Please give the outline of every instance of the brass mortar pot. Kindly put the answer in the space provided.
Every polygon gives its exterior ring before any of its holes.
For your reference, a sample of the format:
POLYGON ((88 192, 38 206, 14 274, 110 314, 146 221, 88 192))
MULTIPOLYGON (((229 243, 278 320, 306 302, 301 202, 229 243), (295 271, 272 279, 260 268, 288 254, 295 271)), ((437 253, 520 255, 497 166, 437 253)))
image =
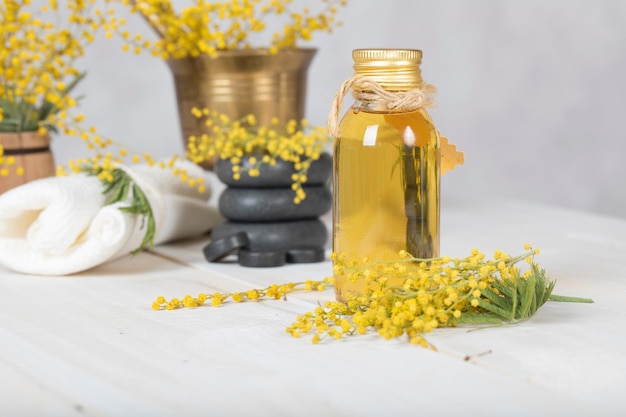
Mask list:
POLYGON ((253 113, 260 126, 269 126, 274 116, 284 123, 292 119, 300 120, 304 117, 308 69, 317 50, 313 48, 299 48, 281 51, 271 55, 268 50, 253 49, 247 50, 220 51, 216 57, 203 56, 192 58, 172 59, 167 61, 174 78, 178 109, 184 144, 187 146, 189 135, 211 134, 203 120, 192 115, 192 107, 205 108, 223 113, 233 119, 238 119, 253 113))

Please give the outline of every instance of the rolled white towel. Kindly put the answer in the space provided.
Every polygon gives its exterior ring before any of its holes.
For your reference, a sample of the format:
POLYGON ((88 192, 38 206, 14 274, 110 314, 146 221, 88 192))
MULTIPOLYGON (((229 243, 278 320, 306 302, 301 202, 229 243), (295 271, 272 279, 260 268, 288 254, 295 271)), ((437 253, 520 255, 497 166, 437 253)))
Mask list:
MULTIPOLYGON (((31 182, 8 191, 0 196, 0 264, 18 272, 45 275, 66 275, 86 270, 129 253, 140 245, 146 229, 141 217, 118 210, 128 203, 106 205, 106 197, 102 194, 103 186, 97 178, 81 174, 68 177, 48 178, 31 182)), ((143 166, 131 167, 122 167, 141 188, 150 203, 156 224, 155 244, 199 235, 207 232, 223 219, 217 209, 209 204, 211 175, 195 165, 185 161, 178 161, 177 166, 188 171, 191 177, 205 177, 207 191, 202 194, 183 184, 170 173, 156 167, 143 166)))

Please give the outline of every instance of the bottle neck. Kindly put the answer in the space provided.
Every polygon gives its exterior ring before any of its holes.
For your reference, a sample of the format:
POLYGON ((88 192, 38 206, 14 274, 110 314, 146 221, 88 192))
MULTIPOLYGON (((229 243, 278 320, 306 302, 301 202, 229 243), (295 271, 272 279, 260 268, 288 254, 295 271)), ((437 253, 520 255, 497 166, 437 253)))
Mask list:
POLYGON ((384 104, 378 101, 367 100, 361 99, 356 99, 351 107, 354 112, 358 112, 362 111, 372 113, 397 113, 404 111, 396 109, 391 109, 387 108, 384 104))
POLYGON ((387 86, 382 86, 375 80, 357 73, 343 83, 333 101, 328 120, 328 131, 331 136, 336 137, 340 136, 339 125, 339 118, 342 107, 343 99, 348 92, 352 90, 356 103, 352 107, 353 111, 365 110, 369 112, 410 112, 434 106, 432 96, 435 91, 434 86, 424 83, 404 83, 400 85, 412 87, 404 92, 402 88, 391 88, 387 86))
POLYGON ((377 113, 400 113, 416 110, 419 106, 412 107, 410 96, 411 92, 409 89, 400 91, 392 91, 385 89, 377 89, 377 91, 365 90, 354 88, 352 94, 355 100, 352 106, 352 110, 356 112, 363 111, 377 113))

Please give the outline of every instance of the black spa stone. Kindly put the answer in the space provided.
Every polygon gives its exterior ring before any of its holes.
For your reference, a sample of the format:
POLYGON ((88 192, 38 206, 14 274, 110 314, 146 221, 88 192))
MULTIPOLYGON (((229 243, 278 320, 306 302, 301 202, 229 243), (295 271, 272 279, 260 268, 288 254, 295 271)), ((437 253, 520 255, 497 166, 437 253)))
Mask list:
POLYGON ((307 197, 298 204, 293 203, 295 193, 290 187, 276 188, 250 188, 228 187, 221 193, 219 200, 219 209, 223 216, 230 220, 239 221, 269 222, 276 221, 304 219, 321 216, 330 210, 332 203, 332 194, 328 187, 323 185, 303 187, 307 197))
POLYGON ((286 255, 286 262, 291 263, 310 263, 321 262, 325 260, 325 252, 324 247, 320 246, 315 247, 307 247, 295 248, 287 250, 286 255))
MULTIPOLYGON (((216 166, 216 173, 218 177, 224 184, 234 187, 290 187, 293 182, 291 177, 295 172, 293 163, 278 159, 273 167, 268 164, 262 164, 259 169, 260 176, 250 177, 245 171, 238 180, 233 179, 233 165, 230 160, 218 159, 216 166)), ((332 173, 332 156, 327 153, 322 153, 319 159, 313 162, 310 167, 307 174, 307 185, 322 185, 327 183, 332 173)), ((250 166, 249 160, 250 156, 245 156, 241 158, 241 165, 244 169, 250 166)), ((260 157, 255 156, 258 160, 260 157)))
POLYGON ((255 251, 288 250, 294 248, 312 246, 322 246, 326 243, 327 237, 327 229, 323 222, 316 218, 315 219, 275 222, 254 223, 228 221, 215 226, 212 231, 212 239, 218 239, 241 232, 246 232, 249 240, 248 249, 255 251))
POLYGON ((233 253, 239 252, 239 250, 248 246, 249 242, 248 235, 244 232, 240 232, 232 235, 225 236, 219 239, 214 239, 202 249, 206 260, 209 262, 217 262, 233 253))
POLYGON ((239 265, 246 267, 276 267, 283 266, 286 262, 286 255, 284 251, 277 250, 273 251, 262 251, 240 250, 238 260, 239 265))

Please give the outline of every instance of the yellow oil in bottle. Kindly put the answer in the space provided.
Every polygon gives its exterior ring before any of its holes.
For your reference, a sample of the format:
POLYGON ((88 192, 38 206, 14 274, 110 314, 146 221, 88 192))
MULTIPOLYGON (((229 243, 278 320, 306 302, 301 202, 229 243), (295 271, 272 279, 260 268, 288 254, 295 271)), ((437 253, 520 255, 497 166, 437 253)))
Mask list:
MULTIPOLYGON (((334 151, 333 252, 343 253, 349 258, 379 260, 397 259, 400 250, 404 250, 419 258, 439 257, 440 151, 438 133, 427 112, 422 109, 409 112, 381 112, 349 109, 340 124, 341 135, 335 139, 334 151)), ((364 282, 351 282, 348 276, 335 275, 336 298, 342 302, 350 292, 363 293, 364 282)))

